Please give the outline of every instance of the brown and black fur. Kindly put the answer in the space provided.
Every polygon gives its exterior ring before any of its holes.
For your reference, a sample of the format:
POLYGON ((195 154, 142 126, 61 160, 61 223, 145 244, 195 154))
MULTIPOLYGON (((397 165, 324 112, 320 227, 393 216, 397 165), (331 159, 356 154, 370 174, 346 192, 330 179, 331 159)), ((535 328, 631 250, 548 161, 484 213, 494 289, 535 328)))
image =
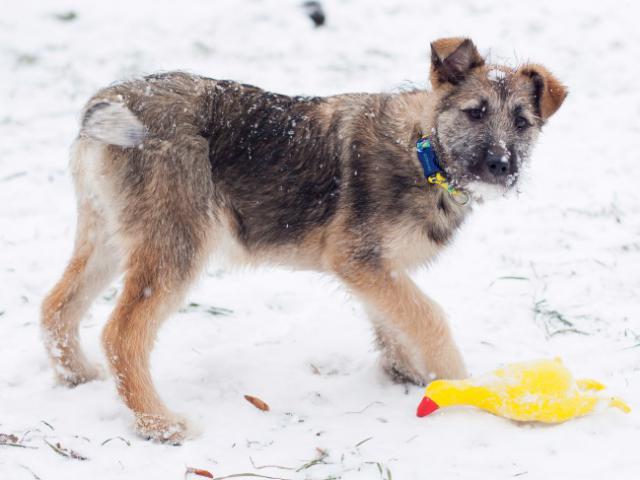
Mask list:
POLYGON ((186 435, 185 422, 172 416, 155 391, 149 373, 149 354, 159 325, 178 307, 209 256, 218 251, 238 264, 272 263, 333 273, 365 304, 382 350, 383 368, 396 378, 422 384, 436 377, 456 378, 466 372, 441 308, 417 288, 406 271, 426 263, 448 244, 470 210, 441 189, 427 183, 416 156, 415 141, 423 134, 430 134, 450 183, 474 196, 475 183, 511 188, 543 122, 561 105, 566 89, 543 67, 529 64, 516 70, 486 65, 469 39, 441 39, 432 44, 431 90, 386 94, 349 94, 323 98, 291 97, 268 92, 252 86, 180 73, 159 74, 105 88, 88 103, 71 159, 79 210, 75 251, 64 275, 43 303, 43 325, 47 347, 60 381, 73 385, 96 378, 98 370, 88 363, 78 343, 78 324, 94 298, 120 271, 124 273, 124 288, 103 334, 104 348, 122 398, 135 413, 137 429, 145 436, 177 443, 186 435))

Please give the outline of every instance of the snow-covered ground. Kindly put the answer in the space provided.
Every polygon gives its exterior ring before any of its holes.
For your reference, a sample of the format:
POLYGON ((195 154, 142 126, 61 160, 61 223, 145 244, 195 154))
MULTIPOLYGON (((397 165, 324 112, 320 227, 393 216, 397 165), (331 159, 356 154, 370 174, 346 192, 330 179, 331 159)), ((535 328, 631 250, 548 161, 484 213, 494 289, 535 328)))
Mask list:
MULTIPOLYGON (((638 2, 538 0, 534 2, 326 0, 327 26, 315 30, 296 0, 204 0, 12 1, 3 4, 0 28, 0 433, 17 435, 25 448, 0 445, 0 479, 182 479, 187 467, 202 468, 220 476, 247 472, 284 479, 543 479, 640 478, 640 88, 640 31, 638 2), (172 408, 187 415, 202 433, 179 448, 138 439, 131 428, 132 416, 117 396, 112 379, 69 390, 56 386, 39 337, 39 302, 61 273, 71 249, 75 215, 67 158, 82 103, 94 90, 115 80, 160 70, 183 69, 214 77, 235 79, 285 93, 328 94, 350 91, 388 91, 408 85, 426 86, 429 41, 439 37, 463 34, 471 37, 495 61, 544 63, 570 87, 570 97, 545 129, 520 196, 480 206, 453 246, 430 270, 415 274, 420 286, 444 306, 472 373, 481 373, 505 362, 560 355, 578 375, 599 378, 635 409, 629 416, 613 409, 556 426, 520 425, 471 409, 451 409, 420 420, 414 414, 423 390, 393 384, 380 373, 365 313, 331 277, 272 269, 228 273, 213 264, 189 297, 191 305, 164 325, 153 355, 153 373, 161 394, 172 408), (256 395, 270 404, 271 412, 260 412, 242 398, 244 394, 256 395), (64 458, 45 443, 69 448, 89 458, 85 461, 64 458), (213 315, 211 307, 230 309, 227 315, 213 315)), ((105 364, 98 337, 118 290, 117 283, 102 296, 81 329, 90 357, 105 364)))

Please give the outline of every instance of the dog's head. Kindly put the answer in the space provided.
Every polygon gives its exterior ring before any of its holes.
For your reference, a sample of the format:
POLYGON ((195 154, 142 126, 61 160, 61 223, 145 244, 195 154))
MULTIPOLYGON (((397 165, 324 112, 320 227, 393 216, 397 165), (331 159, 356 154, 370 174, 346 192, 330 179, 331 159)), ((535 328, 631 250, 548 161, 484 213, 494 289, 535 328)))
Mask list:
POLYGON ((431 43, 431 83, 440 96, 435 118, 436 143, 441 162, 451 182, 463 188, 467 187, 473 191, 476 185, 494 186, 504 191, 516 184, 523 163, 527 158, 544 123, 562 104, 567 94, 566 89, 549 71, 540 65, 530 64, 515 68, 486 64, 471 40, 462 38, 445 38, 431 43))

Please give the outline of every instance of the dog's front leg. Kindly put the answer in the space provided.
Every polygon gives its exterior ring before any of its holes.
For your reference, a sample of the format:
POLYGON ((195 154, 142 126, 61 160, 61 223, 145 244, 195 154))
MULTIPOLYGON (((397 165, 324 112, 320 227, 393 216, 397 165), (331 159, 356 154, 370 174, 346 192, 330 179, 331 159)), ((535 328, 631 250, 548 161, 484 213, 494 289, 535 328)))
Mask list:
POLYGON ((420 291, 407 274, 368 267, 358 268, 350 267, 347 274, 343 268, 341 277, 356 295, 362 299, 373 323, 383 354, 383 368, 396 380, 407 380, 417 384, 425 384, 436 378, 462 378, 466 376, 464 363, 457 347, 454 342, 444 313, 439 306, 420 291))

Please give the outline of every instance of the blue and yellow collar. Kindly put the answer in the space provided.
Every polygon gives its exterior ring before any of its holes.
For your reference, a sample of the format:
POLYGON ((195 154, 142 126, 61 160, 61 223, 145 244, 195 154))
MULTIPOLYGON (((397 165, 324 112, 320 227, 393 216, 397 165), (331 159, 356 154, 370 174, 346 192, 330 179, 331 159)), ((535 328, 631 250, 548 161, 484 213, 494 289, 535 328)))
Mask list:
POLYGON ((468 194, 449 185, 443 170, 438 161, 436 153, 428 136, 424 135, 416 142, 416 149, 419 161, 423 169, 425 178, 429 184, 432 184, 447 191, 452 198, 459 195, 461 201, 454 199, 459 205, 465 205, 469 202, 469 198, 468 194))

